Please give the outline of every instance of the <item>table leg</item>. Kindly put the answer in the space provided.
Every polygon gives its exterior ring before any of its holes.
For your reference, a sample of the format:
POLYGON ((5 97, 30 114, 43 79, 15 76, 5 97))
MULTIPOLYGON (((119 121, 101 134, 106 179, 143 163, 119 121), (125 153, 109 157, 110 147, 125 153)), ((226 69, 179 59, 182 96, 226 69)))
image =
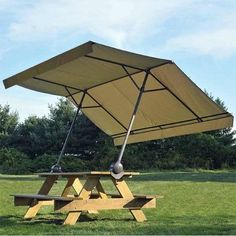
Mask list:
MULTIPOLYGON (((68 196, 69 193, 72 187, 73 187, 73 188, 78 195, 79 195, 83 187, 83 186, 80 181, 78 177, 71 177, 73 178, 68 178, 68 181, 66 186, 65 187, 61 196, 65 197, 68 196)), ((98 214, 98 211, 94 210, 89 210, 88 213, 97 214, 98 214)))
POLYGON ((82 183, 80 182, 79 178, 77 178, 74 180, 73 187, 74 189, 77 194, 79 195, 83 187, 82 183))
POLYGON ((65 197, 69 195, 71 188, 73 188, 77 194, 79 194, 82 188, 82 184, 81 183, 77 177, 68 177, 67 179, 67 183, 61 195, 63 197, 65 197))
MULTIPOLYGON (((112 179, 112 180, 118 191, 123 198, 128 198, 133 197, 133 195, 125 181, 122 179, 117 180, 113 178, 112 179)), ((146 218, 142 210, 130 210, 130 211, 137 222, 142 222, 146 220, 146 218)))
POLYGON ((106 194, 104 189, 102 185, 101 184, 100 179, 97 184, 96 188, 100 197, 100 198, 104 199, 108 199, 108 198, 107 194, 106 194))
MULTIPOLYGON (((78 178, 76 179, 75 180, 75 181, 73 185, 74 189, 78 195, 79 195, 83 187, 83 186, 79 180, 78 178)), ((88 213, 93 214, 98 214, 98 211, 96 210, 89 210, 88 213)))
MULTIPOLYGON (((36 215, 40 209, 43 204, 42 200, 41 202, 36 201, 32 201, 32 202, 27 210, 27 211, 24 216, 24 219, 31 219, 36 216, 36 215)), ((41 187, 38 193, 39 194, 48 194, 58 177, 56 176, 48 176, 41 187)))
MULTIPOLYGON (((94 188, 96 187, 99 180, 99 177, 88 177, 81 191, 80 192, 78 197, 84 199, 89 199, 90 196, 94 188)), ((74 225, 77 221, 81 213, 81 211, 76 211, 72 212, 69 212, 63 224, 66 225, 74 225)))
POLYGON ((63 225, 74 225, 77 221, 81 213, 80 211, 76 211, 74 212, 69 212, 64 222, 63 221, 63 225))
MULTIPOLYGON (((105 199, 109 198, 108 197, 105 192, 102 186, 100 181, 98 181, 96 188, 98 192, 100 198, 105 199)), ((88 210, 88 213, 93 214, 98 214, 98 211, 96 210, 88 210)))

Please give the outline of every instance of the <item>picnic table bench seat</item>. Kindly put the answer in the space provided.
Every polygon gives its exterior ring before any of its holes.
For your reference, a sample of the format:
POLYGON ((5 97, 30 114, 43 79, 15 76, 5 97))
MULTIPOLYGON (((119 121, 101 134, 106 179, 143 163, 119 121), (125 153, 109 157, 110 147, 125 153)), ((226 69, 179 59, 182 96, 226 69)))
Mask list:
MULTIPOLYGON (((17 206, 27 206, 33 203, 31 202, 34 201, 43 201, 44 203, 44 205, 53 205, 53 201, 57 200, 58 201, 66 201, 81 200, 83 199, 77 196, 79 195, 69 195, 65 197, 63 197, 58 195, 54 195, 34 194, 12 194, 11 196, 15 197, 14 198, 14 205, 17 206)), ((163 196, 159 195, 150 195, 134 194, 133 197, 137 199, 154 199, 163 198, 163 196)), ((106 195, 110 198, 122 198, 122 196, 118 194, 112 193, 106 193, 106 195)), ((92 193, 90 197, 90 199, 95 199, 100 197, 98 193, 92 193)))

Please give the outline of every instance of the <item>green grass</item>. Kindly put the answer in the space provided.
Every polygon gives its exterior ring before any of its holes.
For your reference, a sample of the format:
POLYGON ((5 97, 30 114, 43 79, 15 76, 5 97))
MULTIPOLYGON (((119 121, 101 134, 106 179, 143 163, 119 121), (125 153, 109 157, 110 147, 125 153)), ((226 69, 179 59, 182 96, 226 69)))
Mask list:
MULTIPOLYGON (((236 234, 236 171, 190 171, 188 172, 157 172, 145 173, 127 181, 133 193, 159 194, 165 197, 158 200, 158 205, 156 209, 145 209, 144 211, 149 221, 142 223, 138 223, 133 220, 131 215, 127 210, 106 211, 102 211, 97 215, 83 214, 79 222, 74 226, 62 226, 61 224, 66 214, 52 212, 52 207, 44 207, 36 218, 30 221, 22 220, 26 207, 13 207, 13 198, 9 194, 18 193, 36 193, 42 182, 37 176, 20 176, 0 175, 0 234, 67 234, 196 234, 236 234)), ((58 193, 65 183, 61 179, 55 186, 52 193, 58 193)), ((108 180, 104 180, 104 186, 107 191, 115 191, 108 180)))

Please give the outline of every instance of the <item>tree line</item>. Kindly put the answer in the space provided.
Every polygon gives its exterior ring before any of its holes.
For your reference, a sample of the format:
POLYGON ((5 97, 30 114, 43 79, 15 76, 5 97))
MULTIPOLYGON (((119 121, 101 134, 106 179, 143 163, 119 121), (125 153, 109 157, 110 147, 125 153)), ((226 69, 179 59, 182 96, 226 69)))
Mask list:
MULTIPOLYGON (((0 105, 0 173, 19 174, 46 171, 50 171, 50 167, 56 162, 71 123, 75 113, 75 108, 67 99, 59 99, 56 105, 50 105, 48 116, 39 117, 35 116, 30 116, 22 122, 19 122, 19 118, 17 112, 12 112, 9 105, 0 105)), ((175 169, 198 168, 209 169, 232 168, 236 168, 236 158, 235 131, 229 128, 220 130, 170 138, 128 145, 125 152, 123 160, 123 164, 126 170, 175 169)), ((111 138, 98 129, 86 116, 80 113, 75 124, 67 146, 66 151, 61 163, 63 171, 109 170, 108 169, 112 161, 116 160, 119 153, 119 148, 115 147, 111 138)), ((218 97, 215 101, 222 107, 227 110, 223 102, 218 97)))

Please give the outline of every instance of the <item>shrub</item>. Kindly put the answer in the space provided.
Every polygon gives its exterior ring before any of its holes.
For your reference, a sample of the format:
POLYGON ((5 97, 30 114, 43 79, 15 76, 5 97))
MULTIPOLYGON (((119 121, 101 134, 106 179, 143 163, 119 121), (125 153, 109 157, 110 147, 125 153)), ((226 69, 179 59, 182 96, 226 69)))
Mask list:
MULTIPOLYGON (((83 171, 87 171, 89 170, 88 165, 89 160, 83 160, 78 157, 74 156, 69 156, 65 155, 67 156, 63 156, 60 164, 63 172, 68 172, 77 171, 75 172, 83 171)), ((45 154, 43 155, 38 157, 33 160, 32 161, 32 171, 35 172, 49 172, 53 164, 54 165, 55 164, 58 158, 58 155, 51 155, 45 154)))

